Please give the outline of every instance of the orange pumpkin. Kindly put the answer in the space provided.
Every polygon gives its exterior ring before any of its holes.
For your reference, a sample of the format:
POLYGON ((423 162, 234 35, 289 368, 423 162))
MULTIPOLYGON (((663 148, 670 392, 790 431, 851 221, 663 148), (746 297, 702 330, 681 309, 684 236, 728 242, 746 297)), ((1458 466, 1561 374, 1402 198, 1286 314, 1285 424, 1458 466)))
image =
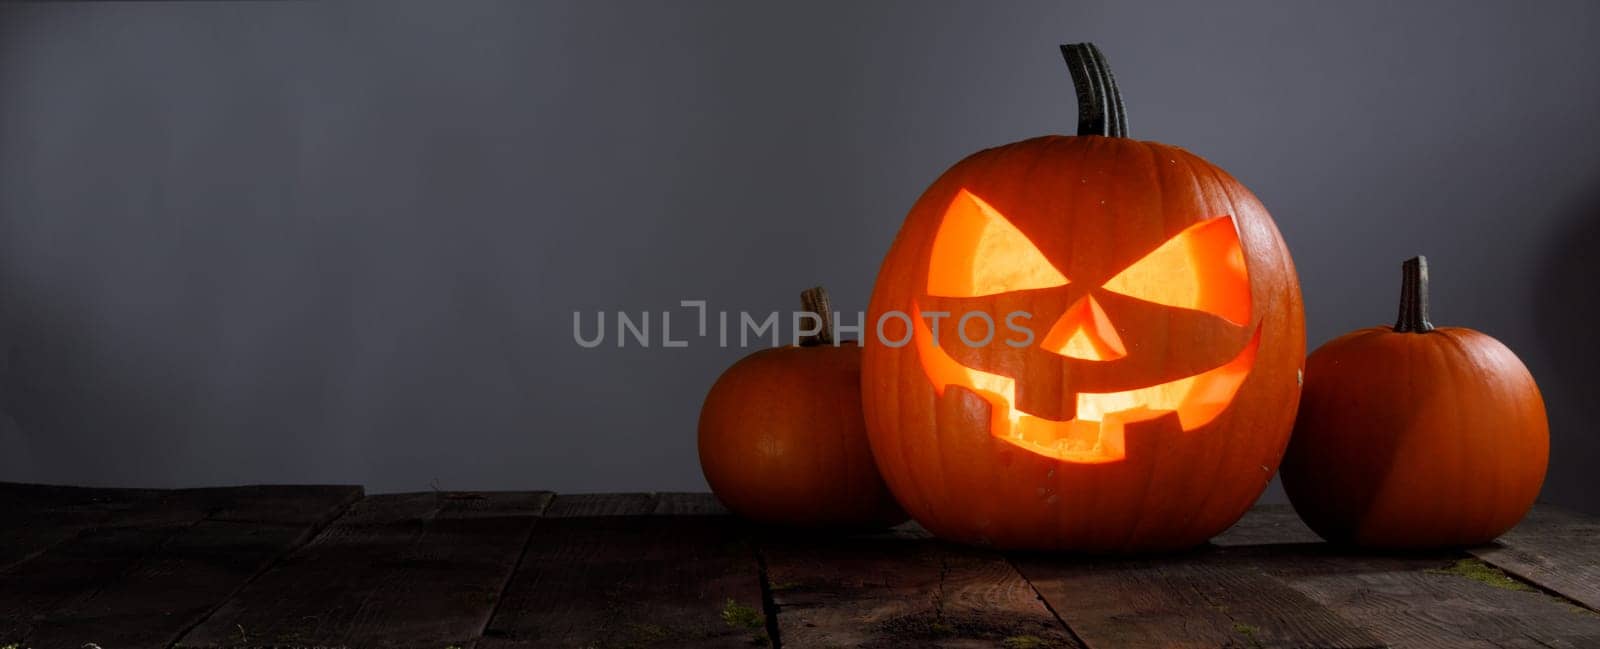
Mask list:
POLYGON ((1528 512, 1540 490, 1549 458, 1548 427, 1542 397, 1528 370, 1505 345, 1482 333, 1467 328, 1433 327, 1427 316, 1427 263, 1420 256, 1405 263, 1400 318, 1394 327, 1374 327, 1349 333, 1320 346, 1308 359, 1301 409, 1283 469, 1283 484, 1298 514, 1318 534, 1331 541, 1389 548, 1460 546, 1489 542, 1512 527, 1528 512))
POLYGON ((827 297, 820 287, 803 293, 804 304, 822 321, 821 332, 798 346, 764 349, 741 359, 719 377, 705 400, 699 420, 699 455, 704 475, 718 499, 732 511, 747 518, 765 523, 822 527, 862 528, 892 525, 906 520, 876 470, 866 438, 859 389, 860 347, 854 343, 834 344, 827 297))
POLYGON ((1267 211, 1247 189, 1225 172, 1182 148, 1128 139, 1116 87, 1097 50, 1088 44, 1062 47, 1080 94, 1079 136, 1043 136, 973 154, 943 173, 913 206, 881 267, 868 313, 862 388, 872 450, 888 486, 913 518, 942 538, 1006 548, 1103 551, 1165 550, 1197 545, 1233 524, 1264 491, 1281 457, 1294 419, 1304 347, 1303 310, 1296 276, 1288 251, 1267 211))

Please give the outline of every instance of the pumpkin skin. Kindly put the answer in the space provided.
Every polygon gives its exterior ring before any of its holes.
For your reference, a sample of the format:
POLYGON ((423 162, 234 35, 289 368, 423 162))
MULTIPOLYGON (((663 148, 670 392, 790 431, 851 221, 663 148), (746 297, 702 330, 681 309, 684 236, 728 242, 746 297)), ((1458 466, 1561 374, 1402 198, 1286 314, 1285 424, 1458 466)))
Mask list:
POLYGON ((791 346, 761 350, 742 359, 725 371, 712 387, 700 412, 698 445, 702 471, 718 499, 733 512, 751 520, 772 524, 815 527, 865 528, 890 526, 906 520, 877 473, 867 442, 859 394, 860 348, 853 343, 841 345, 791 346))
POLYGON ((1505 344, 1471 329, 1427 326, 1425 331, 1398 332, 1393 327, 1373 327, 1346 334, 1319 347, 1308 359, 1301 409, 1283 469, 1283 484, 1297 513, 1316 532, 1329 541, 1381 548, 1421 548, 1474 545, 1489 542, 1514 526, 1527 513, 1539 493, 1546 471, 1549 449, 1548 426, 1542 397, 1529 371, 1505 344))
POLYGON ((1040 137, 976 153, 947 170, 915 203, 881 266, 864 326, 882 328, 865 339, 862 384, 869 437, 881 474, 905 510, 929 531, 946 539, 1010 549, 1122 552, 1173 550, 1199 544, 1235 523, 1265 489, 1283 454, 1295 416, 1304 351, 1303 309, 1293 262, 1267 211, 1250 192, 1225 172, 1181 148, 1115 136, 1040 137), (1100 414, 1095 443, 1018 437, 1024 423, 1053 431, 1094 424, 1083 396, 1151 388, 1194 379, 1225 387, 1206 409, 1100 414), (976 196, 987 219, 1005 221, 1034 249, 992 260, 979 252, 956 272, 941 271, 946 222, 970 219, 958 206, 976 196), (937 335, 885 314, 986 311, 998 323, 1011 311, 1029 312, 1033 341, 1021 349, 997 343, 974 348, 961 341, 953 315, 937 335), (1197 278, 1130 272, 1195 231, 1229 244, 1227 260, 1201 258, 1188 266, 1197 278), (1051 268, 1022 269, 1023 288, 955 298, 934 293, 961 293, 967 273, 986 264, 1017 267, 1017 258, 1043 256, 1051 268), (1092 345, 1045 345, 1069 318, 1088 318, 1099 333, 1092 345), (1198 286, 1205 307, 1176 305, 1159 294, 1176 285, 1198 286), (960 379, 934 380, 941 370, 987 377, 983 386, 960 379), (921 341, 935 338, 940 354, 921 341))

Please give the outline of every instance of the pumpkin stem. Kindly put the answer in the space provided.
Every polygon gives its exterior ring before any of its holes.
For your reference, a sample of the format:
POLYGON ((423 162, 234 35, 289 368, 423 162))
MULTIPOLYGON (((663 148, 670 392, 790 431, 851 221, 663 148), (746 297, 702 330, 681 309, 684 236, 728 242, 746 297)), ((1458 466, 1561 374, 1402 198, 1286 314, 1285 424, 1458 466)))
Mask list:
POLYGON ((801 340, 800 346, 832 345, 834 341, 831 303, 825 289, 820 286, 801 291, 801 300, 803 309, 818 316, 820 320, 820 332, 814 335, 808 335, 801 340))
POLYGON ((1093 43, 1077 43, 1060 46, 1075 87, 1079 111, 1077 135, 1094 135, 1110 137, 1127 137, 1127 124, 1124 106, 1114 78, 1103 55, 1093 43))
POLYGON ((1403 276, 1398 319, 1394 327, 1395 332, 1405 332, 1424 333, 1435 329, 1429 320, 1428 305, 1428 271, 1425 257, 1418 256, 1403 262, 1403 276))

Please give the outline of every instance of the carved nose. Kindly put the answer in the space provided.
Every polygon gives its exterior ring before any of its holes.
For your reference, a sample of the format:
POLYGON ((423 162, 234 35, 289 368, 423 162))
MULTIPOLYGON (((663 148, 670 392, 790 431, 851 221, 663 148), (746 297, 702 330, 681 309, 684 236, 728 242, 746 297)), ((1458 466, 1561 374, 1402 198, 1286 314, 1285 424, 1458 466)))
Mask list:
POLYGON ((1086 294, 1066 310, 1040 343, 1040 347, 1057 354, 1078 359, 1096 361, 1110 361, 1126 356, 1125 346, 1102 308, 1091 295, 1086 294))

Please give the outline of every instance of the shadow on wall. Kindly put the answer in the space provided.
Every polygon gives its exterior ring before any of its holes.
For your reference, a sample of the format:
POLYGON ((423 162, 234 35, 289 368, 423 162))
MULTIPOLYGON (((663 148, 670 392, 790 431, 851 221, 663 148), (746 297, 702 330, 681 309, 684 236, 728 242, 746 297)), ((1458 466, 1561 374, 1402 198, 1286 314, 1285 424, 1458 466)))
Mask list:
MULTIPOLYGON (((1540 499, 1600 515, 1600 492, 1593 471, 1600 462, 1600 436, 1595 433, 1596 422, 1600 420, 1600 343, 1596 339, 1596 324, 1600 322, 1600 291, 1595 282, 1600 276, 1600 189, 1595 189, 1575 206, 1567 220, 1568 224, 1546 247, 1545 263, 1534 287, 1535 323, 1544 357, 1545 373, 1536 377, 1546 402, 1552 434, 1550 470, 1540 499)), ((1600 187, 1600 179, 1590 185, 1600 187)))
POLYGON ((16 452, 0 457, 0 481, 31 481, 67 482, 89 486, 123 486, 151 482, 143 472, 180 459, 174 451, 182 445, 176 404, 191 403, 165 383, 160 364, 132 364, 84 324, 93 320, 43 291, 34 290, 3 277, 5 305, 0 320, 0 445, 16 452), (86 438, 64 431, 96 430, 101 449, 72 448, 86 438), (59 464, 59 458, 75 458, 76 465, 66 472, 40 473, 36 467, 59 464))

